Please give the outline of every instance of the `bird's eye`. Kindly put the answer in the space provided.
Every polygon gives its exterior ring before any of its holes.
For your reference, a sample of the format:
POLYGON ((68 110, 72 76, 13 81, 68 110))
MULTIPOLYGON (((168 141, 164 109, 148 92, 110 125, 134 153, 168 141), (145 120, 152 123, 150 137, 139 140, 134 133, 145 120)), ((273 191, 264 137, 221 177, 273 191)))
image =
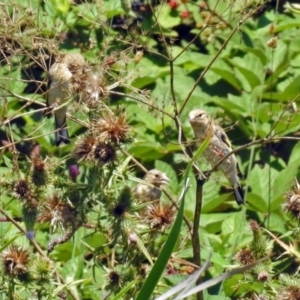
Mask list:
POLYGON ((155 177, 158 178, 160 176, 157 174, 155 174, 155 177))
POLYGON ((203 115, 203 113, 201 113, 197 116, 200 117, 204 116, 203 115))

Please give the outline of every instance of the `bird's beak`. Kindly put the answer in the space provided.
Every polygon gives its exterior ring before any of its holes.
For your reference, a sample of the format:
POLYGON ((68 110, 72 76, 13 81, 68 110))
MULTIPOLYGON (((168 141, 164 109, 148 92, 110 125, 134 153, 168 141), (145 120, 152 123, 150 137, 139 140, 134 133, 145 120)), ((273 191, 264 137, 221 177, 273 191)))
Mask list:
POLYGON ((189 122, 192 123, 195 121, 194 117, 190 116, 189 117, 189 122))
POLYGON ((170 180, 166 175, 164 172, 162 175, 161 184, 165 184, 165 185, 169 184, 170 180))

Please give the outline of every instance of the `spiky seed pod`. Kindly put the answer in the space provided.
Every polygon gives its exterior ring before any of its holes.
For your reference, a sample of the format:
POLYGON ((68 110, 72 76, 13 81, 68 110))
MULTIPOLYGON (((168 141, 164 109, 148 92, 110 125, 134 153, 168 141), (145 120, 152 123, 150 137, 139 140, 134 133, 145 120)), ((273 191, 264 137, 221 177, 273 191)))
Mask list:
POLYGON ((73 152, 73 156, 80 161, 85 160, 85 161, 89 161, 93 160, 94 154, 93 156, 93 151, 95 147, 96 143, 96 139, 91 135, 88 135, 78 140, 75 146, 75 148, 73 152))
POLYGON ((279 279, 279 283, 281 284, 282 288, 276 297, 276 300, 299 300, 300 298, 300 278, 286 274, 280 274, 279 279))
POLYGON ((292 216, 293 217, 299 221, 300 221, 300 186, 298 182, 296 180, 296 183, 293 188, 291 192, 290 190, 285 196, 286 201, 285 204, 285 211, 290 213, 292 216))
POLYGON ((81 190, 80 192, 78 189, 70 189, 67 195, 67 197, 70 201, 72 204, 72 206, 76 207, 81 204, 84 200, 84 195, 81 190))
POLYGON ((98 142, 95 148, 94 153, 94 157, 98 163, 105 164, 112 162, 113 162, 116 157, 116 151, 114 147, 110 144, 108 144, 104 142, 98 142))
POLYGON ((94 134, 104 141, 115 143, 113 144, 125 143, 131 140, 129 133, 131 127, 127 124, 125 114, 121 114, 119 115, 108 115, 102 118, 92 120, 92 130, 94 134))
POLYGON ((147 207, 146 213, 145 216, 145 221, 149 224, 151 228, 157 229, 163 231, 170 226, 173 222, 175 211, 173 206, 169 205, 165 206, 160 203, 156 203, 158 204, 153 204, 147 207))
POLYGON ((63 201, 59 195, 55 193, 49 198, 41 208, 39 215, 37 219, 40 222, 50 222, 50 225, 54 227, 54 228, 58 225, 62 227, 62 229, 66 229, 66 227, 73 227, 78 221, 76 217, 76 210, 67 203, 63 201))
POLYGON ((127 186, 125 186, 121 192, 119 196, 116 204, 113 208, 113 213, 116 218, 118 218, 123 217, 126 212, 131 208, 131 189, 127 186))
POLYGON ((290 286, 292 287, 288 287, 282 294, 282 298, 279 299, 286 300, 284 299, 289 300, 299 300, 300 298, 300 288, 295 286, 290 286))
POLYGON ((268 280, 269 279, 269 275, 267 271, 262 271, 258 273, 257 278, 259 281, 264 282, 268 280))
POLYGON ((24 179, 20 179, 22 180, 15 181, 13 184, 12 188, 14 197, 15 197, 20 200, 26 200, 32 196, 32 190, 30 185, 28 181, 24 179))
POLYGON ((3 251, 0 257, 2 261, 3 268, 4 274, 11 277, 16 278, 23 282, 27 282, 29 279, 28 267, 29 261, 29 252, 25 249, 21 247, 14 246, 10 246, 10 247, 3 251))
POLYGON ((252 230, 253 234, 253 241, 249 244, 249 248, 255 258, 260 258, 270 254, 273 248, 273 242, 271 241, 265 236, 263 234, 258 223, 254 220, 250 220, 249 225, 250 223, 250 229, 252 230))
POLYGON ((120 281, 120 277, 119 273, 115 271, 111 271, 108 275, 108 279, 109 279, 111 285, 115 285, 115 286, 119 285, 120 281))
POLYGON ((250 228, 253 232, 255 234, 260 232, 260 227, 256 221, 252 220, 250 220, 249 224, 250 228))
POLYGON ((66 54, 62 60, 63 63, 67 64, 68 69, 73 73, 77 72, 81 70, 85 67, 86 63, 84 58, 81 54, 77 53, 69 53, 71 54, 66 54))
POLYGON ((102 97, 106 94, 105 89, 105 83, 103 78, 96 72, 89 69, 86 69, 84 73, 85 77, 80 91, 81 95, 81 99, 86 103, 89 108, 96 108, 101 102, 98 97, 102 97))
POLYGON ((33 261, 30 267, 30 271, 35 280, 39 282, 39 283, 43 282, 47 282, 50 278, 51 276, 51 272, 53 268, 49 259, 39 257, 33 261))
POLYGON ((90 109, 97 108, 101 102, 98 97, 104 97, 107 93, 105 87, 105 83, 103 78, 98 73, 94 71, 89 68, 84 68, 82 72, 76 73, 73 75, 71 85, 72 94, 78 95, 77 99, 80 103, 82 102, 86 104, 90 109))
POLYGON ((273 244, 274 243, 265 236, 261 234, 260 235, 256 235, 251 243, 250 242, 249 248, 252 252, 255 258, 260 258, 264 257, 268 255, 272 252, 273 244))
POLYGON ((247 248, 243 248, 239 250, 235 256, 236 261, 242 265, 247 265, 253 262, 255 259, 251 250, 247 248))
POLYGON ((137 277, 137 273, 136 268, 131 265, 125 265, 122 268, 121 276, 122 280, 121 279, 122 286, 125 286, 126 283, 131 282, 137 277))
POLYGON ((39 187, 47 184, 48 176, 48 170, 47 172, 48 167, 47 163, 39 156, 32 156, 31 165, 31 179, 34 184, 39 187))
POLYGON ((32 239, 34 238, 34 230, 33 232, 34 227, 37 217, 38 211, 37 207, 38 205, 37 201, 33 201, 35 200, 28 202, 24 203, 22 210, 23 221, 24 221, 26 229, 26 234, 27 238, 32 239))

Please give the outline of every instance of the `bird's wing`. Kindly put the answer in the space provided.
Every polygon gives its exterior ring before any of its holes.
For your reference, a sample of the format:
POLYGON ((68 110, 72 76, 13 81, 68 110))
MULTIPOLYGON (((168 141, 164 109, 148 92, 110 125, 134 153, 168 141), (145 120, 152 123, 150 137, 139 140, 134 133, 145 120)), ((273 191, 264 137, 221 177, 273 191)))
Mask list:
MULTIPOLYGON (((216 136, 218 137, 220 141, 227 145, 230 149, 231 151, 232 149, 232 147, 230 142, 225 132, 220 126, 215 124, 214 127, 216 136)), ((238 163, 236 164, 237 174, 240 179, 243 179, 244 177, 242 173, 238 164, 238 163)))
POLYGON ((214 124, 214 128, 216 136, 218 137, 220 141, 224 143, 230 148, 231 148, 231 144, 224 130, 218 125, 214 124))

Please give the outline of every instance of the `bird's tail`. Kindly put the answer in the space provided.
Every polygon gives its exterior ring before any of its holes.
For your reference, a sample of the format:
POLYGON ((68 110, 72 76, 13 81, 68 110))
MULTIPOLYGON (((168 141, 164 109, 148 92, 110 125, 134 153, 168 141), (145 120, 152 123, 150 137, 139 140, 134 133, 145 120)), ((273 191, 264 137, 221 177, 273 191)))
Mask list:
POLYGON ((56 130, 57 128, 56 135, 56 146, 59 146, 62 142, 66 144, 70 143, 70 141, 68 131, 66 127, 66 122, 64 122, 63 126, 59 127, 56 123, 56 130))
POLYGON ((244 193, 243 188, 242 190, 241 186, 236 186, 238 187, 234 187, 234 193, 236 201, 239 205, 244 204, 245 204, 244 193))

